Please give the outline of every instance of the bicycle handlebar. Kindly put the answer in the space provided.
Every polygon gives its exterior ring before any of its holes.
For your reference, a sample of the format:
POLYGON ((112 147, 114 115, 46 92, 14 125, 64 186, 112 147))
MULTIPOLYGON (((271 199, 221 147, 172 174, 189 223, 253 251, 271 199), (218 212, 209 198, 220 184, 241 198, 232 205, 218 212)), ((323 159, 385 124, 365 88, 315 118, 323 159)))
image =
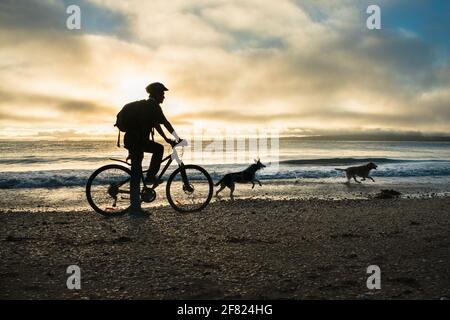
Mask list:
POLYGON ((188 141, 186 139, 182 139, 182 140, 173 146, 172 145, 173 150, 175 147, 184 147, 188 146, 188 141))

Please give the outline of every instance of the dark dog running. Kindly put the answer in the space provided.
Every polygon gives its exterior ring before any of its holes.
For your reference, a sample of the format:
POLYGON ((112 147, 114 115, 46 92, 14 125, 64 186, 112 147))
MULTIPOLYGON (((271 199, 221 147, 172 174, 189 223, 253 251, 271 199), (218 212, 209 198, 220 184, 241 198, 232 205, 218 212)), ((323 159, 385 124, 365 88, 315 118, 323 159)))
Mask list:
POLYGON ((369 176, 370 170, 378 168, 377 167, 377 165, 371 162, 365 165, 351 167, 344 169, 334 168, 339 171, 345 171, 347 179, 346 183, 350 183, 351 178, 352 178, 358 183, 362 183, 356 179, 356 176, 362 177, 362 181, 366 180, 366 178, 370 178, 374 183, 375 181, 373 178, 369 176))
POLYGON ((220 189, 216 192, 216 196, 218 196, 218 193, 226 187, 230 188, 230 199, 234 200, 233 194, 235 187, 235 183, 252 183, 252 190, 254 187, 256 181, 262 187, 261 183, 255 176, 256 172, 266 166, 260 162, 259 158, 258 160, 255 160, 255 163, 251 165, 246 169, 244 171, 226 174, 222 179, 215 184, 217 187, 220 183, 220 189))

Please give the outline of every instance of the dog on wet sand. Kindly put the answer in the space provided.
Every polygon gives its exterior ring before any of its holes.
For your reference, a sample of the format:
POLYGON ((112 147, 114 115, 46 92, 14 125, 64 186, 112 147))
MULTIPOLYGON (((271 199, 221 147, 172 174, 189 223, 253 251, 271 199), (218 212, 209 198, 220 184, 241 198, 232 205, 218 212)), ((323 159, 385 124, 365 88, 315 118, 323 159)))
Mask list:
POLYGON ((370 170, 378 168, 377 167, 377 165, 372 162, 369 162, 368 164, 360 166, 349 167, 345 169, 335 168, 335 170, 342 171, 346 172, 347 182, 345 183, 349 184, 352 177, 357 183, 362 183, 360 182, 366 180, 366 178, 371 179, 374 183, 375 181, 373 178, 369 176, 370 172, 370 170), (357 175, 363 179, 360 181, 356 180, 357 175))
POLYGON ((261 169, 267 166, 261 163, 259 159, 257 161, 255 158, 255 163, 251 165, 243 171, 232 173, 227 174, 220 180, 214 186, 219 186, 220 184, 220 189, 216 193, 217 198, 219 193, 219 192, 223 190, 227 186, 230 190, 230 198, 234 201, 233 193, 235 189, 235 183, 252 183, 252 189, 254 188, 255 182, 262 186, 260 181, 255 177, 256 172, 261 169))

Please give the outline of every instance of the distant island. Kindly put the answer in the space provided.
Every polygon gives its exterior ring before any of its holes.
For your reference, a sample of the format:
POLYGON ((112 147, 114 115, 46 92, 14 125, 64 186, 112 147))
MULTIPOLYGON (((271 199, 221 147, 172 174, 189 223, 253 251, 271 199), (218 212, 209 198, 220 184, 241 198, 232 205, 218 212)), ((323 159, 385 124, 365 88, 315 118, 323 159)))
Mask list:
POLYGON ((345 134, 343 135, 326 135, 304 136, 289 136, 284 138, 289 138, 306 140, 317 141, 429 141, 450 142, 450 136, 421 135, 421 134, 414 135, 390 134, 345 134))

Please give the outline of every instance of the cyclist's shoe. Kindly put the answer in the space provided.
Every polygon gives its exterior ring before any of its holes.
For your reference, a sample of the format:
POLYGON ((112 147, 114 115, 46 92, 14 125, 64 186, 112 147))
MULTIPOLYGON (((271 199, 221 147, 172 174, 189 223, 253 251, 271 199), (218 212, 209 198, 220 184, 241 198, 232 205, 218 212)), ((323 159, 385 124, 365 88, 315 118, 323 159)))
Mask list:
POLYGON ((148 184, 152 184, 150 185, 157 184, 158 184, 158 185, 164 182, 164 180, 163 179, 159 179, 155 176, 148 176, 148 174, 144 180, 145 183, 148 184))
POLYGON ((150 215, 149 212, 145 211, 141 208, 136 208, 138 209, 129 209, 128 213, 130 217, 135 218, 149 218, 150 215))

